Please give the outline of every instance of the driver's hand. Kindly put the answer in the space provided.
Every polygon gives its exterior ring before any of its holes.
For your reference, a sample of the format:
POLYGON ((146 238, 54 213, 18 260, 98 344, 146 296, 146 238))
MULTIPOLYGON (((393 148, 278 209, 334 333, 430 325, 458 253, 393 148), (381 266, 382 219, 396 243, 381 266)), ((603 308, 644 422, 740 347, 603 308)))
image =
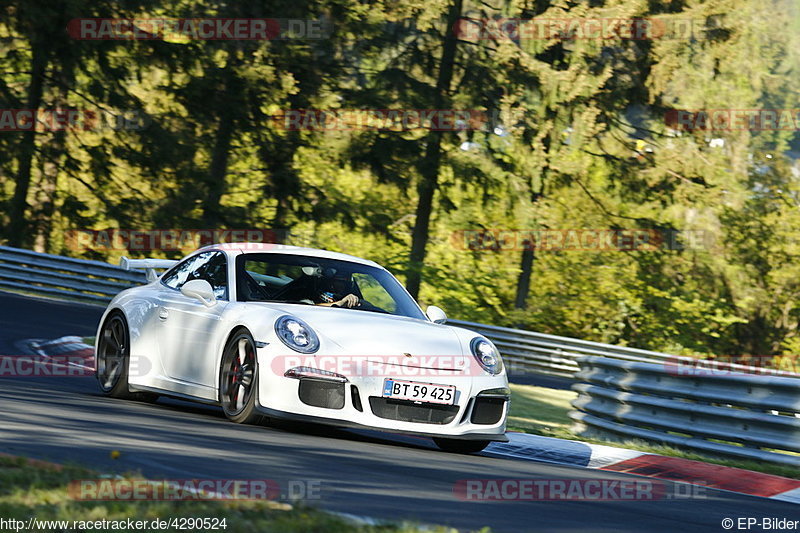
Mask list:
POLYGON ((343 298, 336 303, 337 306, 351 308, 357 306, 359 302, 359 298, 353 294, 349 294, 343 298))

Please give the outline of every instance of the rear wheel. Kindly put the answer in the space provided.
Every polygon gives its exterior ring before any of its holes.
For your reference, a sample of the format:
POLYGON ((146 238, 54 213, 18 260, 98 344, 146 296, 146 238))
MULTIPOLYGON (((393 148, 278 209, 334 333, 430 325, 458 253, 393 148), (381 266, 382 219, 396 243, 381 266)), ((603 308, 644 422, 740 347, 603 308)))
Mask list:
POLYGON ((240 330, 233 335, 226 345, 221 362, 219 387, 220 393, 220 403, 227 418, 236 423, 255 424, 261 422, 263 417, 256 412, 256 391, 258 378, 255 343, 251 335, 245 330, 240 330))
POLYGON ((107 318, 100 333, 96 356, 96 376, 101 389, 106 395, 117 398, 153 401, 157 400, 157 395, 146 393, 134 393, 129 390, 130 337, 127 322, 121 312, 113 312, 107 318))
POLYGON ((433 438, 435 444, 442 450, 447 452, 465 454, 480 452, 489 445, 491 441, 479 440, 464 440, 444 438, 433 438))

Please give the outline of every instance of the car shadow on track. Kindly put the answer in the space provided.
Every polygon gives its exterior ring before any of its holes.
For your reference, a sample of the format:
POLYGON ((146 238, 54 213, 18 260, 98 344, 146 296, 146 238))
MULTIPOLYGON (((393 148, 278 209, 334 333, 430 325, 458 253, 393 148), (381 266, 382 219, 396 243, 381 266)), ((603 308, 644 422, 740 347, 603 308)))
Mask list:
MULTIPOLYGON (((251 426, 238 426, 255 430, 264 429, 302 435, 400 447, 405 448, 428 449, 438 449, 431 439, 418 436, 399 434, 375 430, 343 428, 329 425, 278 419, 271 419, 260 424, 251 426)), ((195 415, 208 417, 218 420, 226 420, 221 408, 217 406, 192 402, 176 398, 162 396, 155 402, 138 402, 134 400, 115 400, 113 401, 132 402, 142 405, 149 405, 157 409, 167 410, 173 414, 188 413, 195 415)), ((86 392, 87 395, 99 398, 107 398, 101 392, 86 392)))

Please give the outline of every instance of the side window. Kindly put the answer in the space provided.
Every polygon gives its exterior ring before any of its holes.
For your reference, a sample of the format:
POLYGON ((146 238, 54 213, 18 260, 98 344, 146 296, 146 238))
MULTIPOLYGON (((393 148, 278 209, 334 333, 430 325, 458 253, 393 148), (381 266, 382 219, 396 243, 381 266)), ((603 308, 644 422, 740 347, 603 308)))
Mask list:
POLYGON ((173 289, 179 290, 182 286, 186 282, 197 278, 193 276, 204 263, 210 259, 214 252, 207 252, 187 259, 177 265, 167 272, 161 282, 173 289))
POLYGON ((227 262, 224 254, 218 252, 204 265, 200 267, 199 278, 204 279, 209 282, 213 289, 217 300, 223 300, 227 299, 228 278, 227 273, 227 262))
POLYGON ((188 281, 196 279, 204 279, 211 284, 217 299, 227 299, 227 275, 225 255, 219 252, 206 252, 190 258, 178 264, 163 277, 162 283, 173 289, 178 290, 188 281))

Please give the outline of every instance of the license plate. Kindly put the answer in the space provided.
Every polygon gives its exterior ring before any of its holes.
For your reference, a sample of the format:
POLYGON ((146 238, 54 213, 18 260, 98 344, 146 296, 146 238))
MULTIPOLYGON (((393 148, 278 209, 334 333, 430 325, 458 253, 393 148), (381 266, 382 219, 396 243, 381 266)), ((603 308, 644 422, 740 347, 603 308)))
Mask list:
POLYGON ((438 403, 451 405, 455 403, 456 387, 451 385, 442 385, 389 379, 385 379, 383 390, 383 397, 388 398, 429 403, 438 403))

